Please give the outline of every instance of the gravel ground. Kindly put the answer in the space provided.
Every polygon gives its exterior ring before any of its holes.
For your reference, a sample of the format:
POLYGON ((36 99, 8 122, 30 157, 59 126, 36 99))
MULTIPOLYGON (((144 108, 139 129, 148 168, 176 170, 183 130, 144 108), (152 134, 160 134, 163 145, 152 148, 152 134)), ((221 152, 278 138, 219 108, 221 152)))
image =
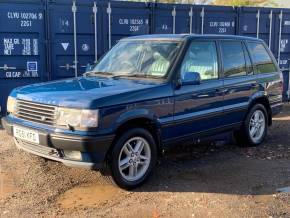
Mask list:
POLYGON ((282 113, 274 119, 273 125, 270 129, 266 142, 257 148, 239 148, 233 144, 221 144, 209 147, 200 147, 187 152, 175 150, 161 160, 148 182, 140 188, 130 192, 119 189, 111 185, 98 172, 66 167, 59 163, 45 160, 18 150, 14 146, 12 138, 6 135, 4 131, 0 129, 0 217, 123 217, 263 217, 290 217, 290 131, 290 104, 286 104, 282 113))

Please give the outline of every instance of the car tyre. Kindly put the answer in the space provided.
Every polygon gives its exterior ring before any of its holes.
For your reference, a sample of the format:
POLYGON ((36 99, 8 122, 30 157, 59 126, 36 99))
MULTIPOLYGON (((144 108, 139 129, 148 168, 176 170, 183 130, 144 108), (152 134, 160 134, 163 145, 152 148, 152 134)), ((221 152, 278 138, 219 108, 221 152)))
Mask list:
POLYGON ((110 159, 109 163, 110 167, 111 175, 115 183, 121 188, 129 190, 137 187, 144 183, 149 176, 156 163, 157 159, 157 150, 155 141, 152 135, 148 130, 140 128, 133 128, 123 133, 116 141, 112 150, 110 159))
POLYGON ((267 111, 263 105, 261 104, 256 104, 250 109, 240 130, 234 133, 237 144, 241 147, 250 147, 257 146, 262 143, 265 139, 267 134, 268 126, 268 115, 267 111))

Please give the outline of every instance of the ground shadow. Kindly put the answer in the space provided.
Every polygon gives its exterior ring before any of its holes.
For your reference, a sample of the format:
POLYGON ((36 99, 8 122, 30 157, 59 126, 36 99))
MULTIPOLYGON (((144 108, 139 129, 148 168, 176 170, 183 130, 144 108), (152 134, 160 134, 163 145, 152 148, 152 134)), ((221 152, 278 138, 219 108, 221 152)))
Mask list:
MULTIPOLYGON (((162 160, 158 166, 154 171, 148 182, 140 188, 133 190, 136 192, 188 192, 211 193, 247 195, 265 195, 277 193, 277 189, 283 187, 290 186, 289 170, 290 166, 290 159, 273 159, 273 153, 279 153, 277 145, 283 143, 286 139, 282 129, 277 131, 276 126, 285 127, 285 125, 289 125, 289 121, 275 121, 274 129, 270 129, 270 133, 265 143, 257 148, 238 148, 235 142, 227 143, 221 146, 210 146, 205 152, 197 153, 196 152, 186 153, 179 150, 173 151, 173 153, 162 160)), ((288 151, 289 157, 290 144, 286 144, 283 150, 288 151)))

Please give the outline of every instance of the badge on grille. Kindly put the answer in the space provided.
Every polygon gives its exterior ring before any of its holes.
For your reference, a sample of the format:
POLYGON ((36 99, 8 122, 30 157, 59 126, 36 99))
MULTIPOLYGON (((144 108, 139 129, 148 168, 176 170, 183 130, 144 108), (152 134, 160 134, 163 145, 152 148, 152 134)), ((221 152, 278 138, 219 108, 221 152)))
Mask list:
POLYGON ((41 116, 41 121, 46 121, 46 117, 45 116, 41 116))

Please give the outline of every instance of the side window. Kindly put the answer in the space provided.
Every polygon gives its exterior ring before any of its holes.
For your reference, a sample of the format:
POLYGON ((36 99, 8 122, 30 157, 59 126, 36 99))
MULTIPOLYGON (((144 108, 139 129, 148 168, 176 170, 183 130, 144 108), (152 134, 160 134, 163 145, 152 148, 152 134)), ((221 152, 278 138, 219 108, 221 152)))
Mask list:
POLYGON ((240 76, 247 75, 246 68, 246 64, 245 57, 243 49, 242 44, 241 42, 231 41, 224 41, 222 42, 221 43, 221 48, 224 71, 224 76, 227 77, 240 76))
POLYGON ((210 42, 206 41, 208 42, 193 42, 188 49, 188 50, 183 61, 181 68, 181 79, 183 79, 186 72, 198 72, 200 75, 202 80, 206 80, 219 78, 218 77, 218 64, 217 51, 215 42, 210 42))
POLYGON ((276 67, 273 62, 271 58, 268 53, 263 44, 259 43, 252 42, 248 42, 248 46, 253 59, 253 63, 255 66, 257 73, 269 73, 277 71, 276 67))

